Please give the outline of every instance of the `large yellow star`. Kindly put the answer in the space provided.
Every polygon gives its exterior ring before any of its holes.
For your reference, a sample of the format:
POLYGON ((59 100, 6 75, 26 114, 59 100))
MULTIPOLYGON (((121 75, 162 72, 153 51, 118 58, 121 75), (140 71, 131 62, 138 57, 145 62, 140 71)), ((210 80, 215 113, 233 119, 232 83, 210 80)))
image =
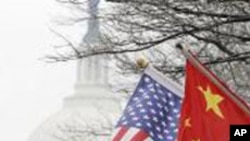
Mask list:
POLYGON ((225 118, 224 117, 219 107, 219 105, 224 99, 223 97, 217 94, 213 94, 209 86, 208 85, 206 90, 204 90, 200 85, 198 88, 204 95, 206 101, 207 107, 206 106, 206 111, 209 111, 211 109, 215 114, 221 118, 225 118))

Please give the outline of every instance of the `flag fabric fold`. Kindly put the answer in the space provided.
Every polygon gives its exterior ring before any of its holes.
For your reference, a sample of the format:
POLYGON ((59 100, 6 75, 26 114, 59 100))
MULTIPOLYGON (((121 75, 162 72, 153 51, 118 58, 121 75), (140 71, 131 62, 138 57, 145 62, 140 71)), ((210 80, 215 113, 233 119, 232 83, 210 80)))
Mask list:
MULTIPOLYGON (((194 65, 189 61, 187 61, 186 68, 185 96, 183 102, 181 110, 181 116, 179 124, 178 141, 229 141, 229 129, 231 124, 250 124, 250 116, 243 110, 226 94, 216 85, 202 72, 194 65)), ((216 77, 213 73, 206 69, 214 77, 216 77)), ((221 81, 217 78, 216 79, 221 83, 221 81)), ((225 85, 222 86, 226 87, 225 85)))
POLYGON ((177 84, 172 81, 161 74, 151 66, 148 66, 142 75, 140 80, 123 113, 123 114, 119 120, 114 133, 112 137, 112 141, 175 141, 178 130, 178 123, 180 115, 180 110, 183 93, 182 88, 177 84))

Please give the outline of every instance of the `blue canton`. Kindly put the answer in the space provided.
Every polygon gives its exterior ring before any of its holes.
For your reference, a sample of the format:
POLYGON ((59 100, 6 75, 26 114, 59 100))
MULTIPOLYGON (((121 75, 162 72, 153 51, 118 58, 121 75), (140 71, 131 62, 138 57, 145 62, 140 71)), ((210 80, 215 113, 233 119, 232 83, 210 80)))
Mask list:
POLYGON ((148 133, 151 138, 155 141, 174 141, 176 137, 178 130, 178 120, 180 116, 181 98, 169 90, 172 88, 167 88, 155 81, 153 78, 146 74, 143 74, 139 83, 127 106, 124 111, 123 115, 120 119, 117 126, 135 127, 143 130, 148 133))

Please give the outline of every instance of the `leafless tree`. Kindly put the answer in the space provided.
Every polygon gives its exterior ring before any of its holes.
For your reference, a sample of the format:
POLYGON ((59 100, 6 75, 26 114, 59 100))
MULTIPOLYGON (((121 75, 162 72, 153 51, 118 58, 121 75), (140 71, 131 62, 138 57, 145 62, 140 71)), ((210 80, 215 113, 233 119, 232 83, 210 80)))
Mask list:
POLYGON ((113 130, 113 126, 112 125, 106 126, 101 124, 103 123, 96 121, 96 125, 86 125, 89 123, 83 123, 78 121, 78 122, 73 120, 69 123, 66 122, 64 123, 57 124, 57 129, 54 130, 56 131, 52 133, 51 136, 56 139, 62 141, 92 141, 107 140, 109 139, 111 135, 113 130))
MULTIPOLYGON (((67 141, 109 141, 111 136, 114 129, 114 126, 110 119, 109 119, 104 115, 101 114, 91 118, 88 116, 80 112, 76 112, 66 116, 63 114, 65 117, 60 117, 55 121, 50 121, 47 125, 42 128, 42 132, 44 136, 48 136, 50 140, 67 141)), ((70 113, 65 113, 68 114, 70 113)))
MULTIPOLYGON (((183 80, 184 59, 179 52, 174 49, 177 42, 184 42, 190 45, 190 48, 194 53, 206 66, 210 68, 222 79, 226 82, 244 98, 250 101, 250 70, 249 62, 250 54, 250 3, 246 0, 107 0, 106 5, 96 16, 101 23, 101 41, 102 47, 97 47, 94 45, 83 45, 85 44, 74 45, 64 36, 60 35, 67 43, 67 47, 72 50, 65 53, 59 53, 56 55, 48 56, 47 58, 54 61, 64 61, 83 58, 95 55, 108 54, 118 61, 117 66, 124 72, 137 72, 138 70, 135 64, 134 57, 141 52, 149 59, 150 63, 163 73, 172 77, 178 81, 183 80), (78 49, 82 47, 86 49, 78 49)), ((58 0, 59 3, 72 6, 77 11, 83 12, 82 16, 77 16, 65 22, 75 24, 84 22, 88 19, 85 0, 58 0)))
MULTIPOLYGON (((56 54, 47 56, 47 60, 56 62, 61 61, 75 60, 97 55, 108 54, 112 58, 123 77, 132 74, 142 71, 137 67, 135 59, 138 55, 142 55, 147 58, 154 67, 166 75, 171 77, 180 83, 183 83, 184 75, 184 69, 185 60, 175 47, 175 44, 181 42, 189 45, 190 49, 202 62, 223 80, 243 98, 250 102, 250 41, 250 4, 248 0, 107 0, 105 8, 100 9, 100 12, 93 18, 97 18, 101 24, 100 31, 101 29, 100 44, 96 45, 91 44, 77 43, 61 33, 52 30, 58 37, 64 41, 65 45, 56 46, 57 50, 56 54)), ((61 141, 67 141, 94 140, 98 137, 106 137, 110 136, 112 130, 112 126, 106 126, 99 124, 100 128, 96 129, 91 126, 73 121, 73 124, 63 123, 57 127, 59 133, 51 135, 61 141)), ((72 26, 83 23, 90 19, 86 5, 86 0, 56 0, 61 4, 65 5, 79 13, 62 23, 63 25, 72 26)), ((125 88, 119 91, 127 93, 132 91, 125 88)))

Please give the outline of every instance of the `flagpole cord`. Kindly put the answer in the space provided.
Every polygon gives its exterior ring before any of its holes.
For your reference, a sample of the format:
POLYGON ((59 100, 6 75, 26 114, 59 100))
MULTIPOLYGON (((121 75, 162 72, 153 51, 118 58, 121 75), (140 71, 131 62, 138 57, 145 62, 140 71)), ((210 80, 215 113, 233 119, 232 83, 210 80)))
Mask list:
POLYGON ((246 105, 232 94, 232 92, 231 92, 216 79, 205 67, 201 64, 200 63, 190 52, 187 48, 188 47, 184 47, 182 44, 178 43, 177 45, 176 43, 176 48, 180 49, 182 53, 186 58, 191 63, 207 77, 219 88, 232 100, 245 112, 249 115, 250 115, 250 111, 249 107, 246 106, 248 105, 246 105))

